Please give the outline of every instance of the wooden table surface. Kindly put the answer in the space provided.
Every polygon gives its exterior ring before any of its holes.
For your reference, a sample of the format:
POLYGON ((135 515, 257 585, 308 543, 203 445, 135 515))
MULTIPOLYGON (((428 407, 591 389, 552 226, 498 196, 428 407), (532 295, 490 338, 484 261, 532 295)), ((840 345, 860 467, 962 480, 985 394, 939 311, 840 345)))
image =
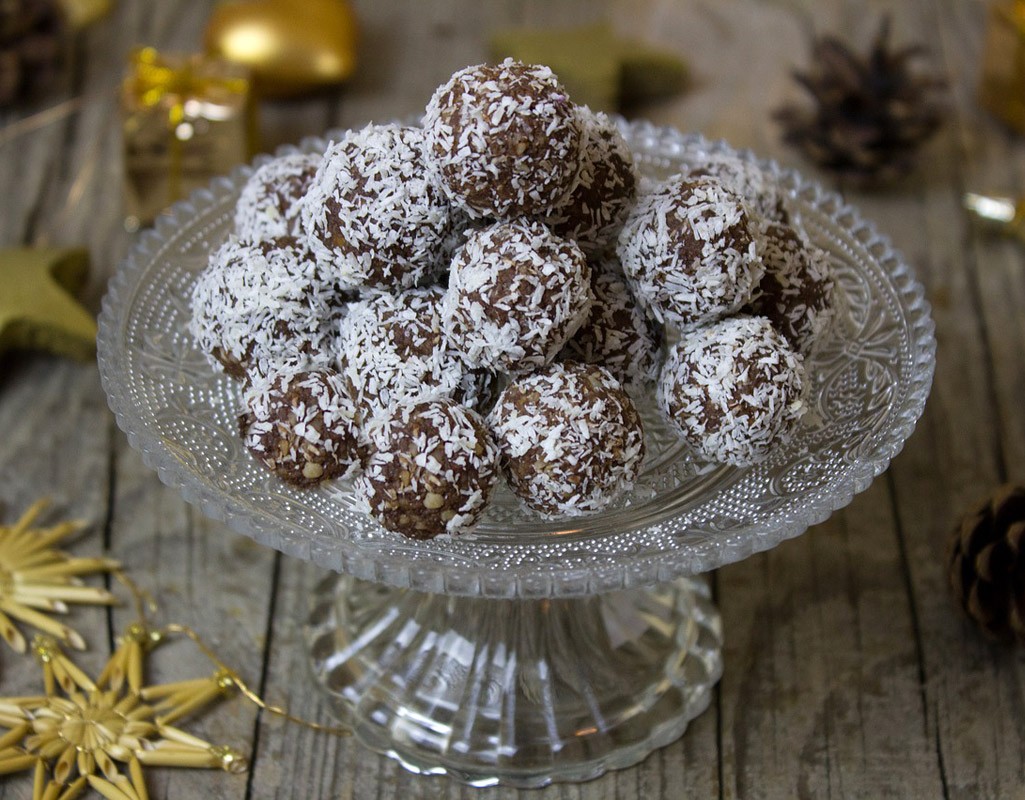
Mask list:
MULTIPOLYGON (((846 194, 901 250, 923 280, 934 309, 939 350, 935 384, 923 420, 891 468, 845 510, 795 540, 717 572, 713 582, 726 629, 725 672, 711 706, 680 739, 639 765, 582 785, 562 785, 522 796, 544 798, 1025 797, 1025 664, 1021 651, 988 644, 958 616, 947 593, 942 554, 948 530, 969 504, 1002 481, 1025 478, 1025 253, 1020 245, 980 235, 960 209, 963 191, 1025 191, 1025 139, 1013 137, 975 105, 985 6, 980 0, 601 0, 364 0, 356 6, 365 31, 361 65, 355 80, 337 95, 263 106, 262 127, 266 149, 325 129, 414 114, 453 69, 485 59, 488 31, 514 24, 557 26, 609 17, 620 30, 678 50, 693 66, 694 86, 680 98, 641 110, 650 119, 731 141, 828 181, 781 144, 769 111, 797 93, 788 70, 806 62, 809 30, 841 31, 866 44, 882 11, 893 11, 896 39, 928 43, 932 67, 949 81, 950 121, 924 153, 924 169, 888 192, 846 194)), ((301 631, 307 592, 320 573, 312 565, 278 555, 203 517, 144 466, 108 413, 96 366, 25 353, 0 359, 0 519, 9 521, 39 495, 54 497, 54 518, 81 517, 92 527, 72 548, 76 554, 110 553, 155 594, 165 619, 195 626, 272 701, 325 723, 330 717, 306 676, 301 631)), ((65 95, 87 98, 81 112, 0 147, 0 244, 85 244, 94 263, 85 301, 97 310, 105 284, 132 241, 120 224, 121 143, 114 87, 131 46, 148 42, 165 49, 196 50, 212 0, 118 0, 112 17, 88 32, 65 95)), ((241 776, 182 770, 150 770, 150 789, 156 798, 492 798, 516 793, 465 788, 444 779, 416 777, 355 743, 288 725, 236 698, 187 726, 197 734, 250 752, 252 770, 241 776)), ((112 639, 133 616, 126 608, 75 610, 73 622, 93 646, 80 660, 93 671, 105 661, 112 639)), ((184 642, 158 651, 151 660, 150 679, 163 681, 208 674, 208 661, 184 642)), ((36 664, 0 647, 0 696, 35 693, 39 685, 36 664)), ((1 799, 30 797, 28 778, 0 782, 1 799)))

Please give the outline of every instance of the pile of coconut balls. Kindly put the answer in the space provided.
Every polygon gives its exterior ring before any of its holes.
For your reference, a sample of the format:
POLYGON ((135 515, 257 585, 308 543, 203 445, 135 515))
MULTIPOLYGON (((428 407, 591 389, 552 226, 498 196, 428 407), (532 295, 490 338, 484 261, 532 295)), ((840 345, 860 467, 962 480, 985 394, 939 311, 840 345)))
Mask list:
POLYGON ((346 476, 371 514, 387 528, 418 539, 469 531, 478 522, 501 475, 523 503, 548 518, 603 510, 637 478, 646 451, 641 420, 632 399, 654 390, 657 405, 699 459, 740 466, 756 464, 792 435, 804 411, 804 359, 832 320, 834 286, 827 257, 790 226, 782 196, 754 164, 721 156, 657 184, 641 186, 627 144, 610 118, 572 103, 549 68, 509 61, 461 69, 431 97, 421 127, 374 125, 345 134, 322 154, 280 156, 255 170, 237 201, 234 235, 216 251, 193 289, 191 331, 197 345, 218 367, 244 385, 240 432, 251 454, 286 482, 303 488, 346 476))

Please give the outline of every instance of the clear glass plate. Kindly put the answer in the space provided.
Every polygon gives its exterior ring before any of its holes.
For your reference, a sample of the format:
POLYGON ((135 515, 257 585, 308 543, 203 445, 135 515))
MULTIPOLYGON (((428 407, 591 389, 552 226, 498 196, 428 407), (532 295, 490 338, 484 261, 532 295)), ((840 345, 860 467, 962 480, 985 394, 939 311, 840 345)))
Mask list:
MULTIPOLYGON (((159 219, 154 231, 144 233, 111 282, 100 319, 98 350, 102 382, 120 427, 161 479, 211 516, 266 545, 356 577, 419 591, 494 598, 571 597, 643 586, 709 570, 770 548, 830 516, 889 466, 922 413, 934 371, 935 343, 928 305, 909 267, 876 229, 834 193, 746 152, 738 157, 755 161, 787 192, 789 209, 797 225, 832 257, 847 309, 844 321, 810 360, 811 410, 794 440, 764 463, 744 470, 696 463, 659 418, 651 402, 642 402, 649 454, 637 487, 608 511, 585 517, 546 522, 523 508, 503 489, 474 535, 413 542, 386 530, 355 509, 347 484, 302 491, 287 486, 257 464, 242 447, 237 432, 238 384, 211 369, 186 333, 191 289, 209 254, 230 232, 234 202, 241 187, 261 159, 220 179, 159 219)), ((664 177, 713 153, 736 154, 728 145, 641 122, 621 124, 644 176, 664 177)), ((304 152, 324 149, 325 139, 310 139, 300 146, 304 152)))

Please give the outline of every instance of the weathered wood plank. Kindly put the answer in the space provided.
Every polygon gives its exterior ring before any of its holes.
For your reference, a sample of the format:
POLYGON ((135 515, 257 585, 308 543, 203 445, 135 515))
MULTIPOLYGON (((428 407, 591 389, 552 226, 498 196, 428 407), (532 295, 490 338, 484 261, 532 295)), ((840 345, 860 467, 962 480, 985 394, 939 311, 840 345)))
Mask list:
POLYGON ((981 798, 1017 796, 1025 785, 1025 767, 1022 763, 1022 667, 1017 653, 988 644, 960 618, 948 596, 942 561, 946 534, 967 506, 1006 477, 1022 477, 1022 406, 1015 393, 1022 384, 1020 311, 1013 304, 1022 294, 1021 251, 982 237, 968 224, 959 208, 959 194, 966 189, 1021 189, 1006 182, 1025 160, 1025 149, 1020 139, 1012 139, 975 106, 977 70, 982 50, 983 4, 919 3, 924 33, 937 43, 948 66, 952 95, 957 112, 946 138, 947 151, 936 160, 949 169, 949 185, 928 191, 926 207, 928 226, 921 245, 931 256, 925 277, 934 297, 939 353, 937 379, 925 422, 928 436, 918 437, 892 473, 908 555, 909 571, 919 612, 930 725, 942 761, 949 798, 981 798))
MULTIPOLYGON (((4 519, 11 519, 39 495, 50 494, 55 502, 49 520, 80 517, 90 524, 80 540, 68 546, 77 555, 102 553, 109 507, 110 453, 115 434, 95 365, 70 363, 43 355, 4 356, 0 362, 0 420, 6 432, 0 454, 0 491, 3 495, 4 519)), ((0 223, 0 239, 6 245, 51 241, 56 244, 81 243, 79 236, 51 236, 55 204, 74 179, 67 154, 80 134, 86 139, 94 129, 69 117, 0 147, 0 179, 5 187, 17 187, 17 191, 5 193, 0 223)), ((93 673, 104 663, 109 652, 108 613, 105 609, 75 609, 68 620, 86 637, 91 649, 75 659, 93 673)), ((31 656, 16 657, 4 652, 2 673, 4 694, 31 694, 41 690, 39 670, 31 656)), ((89 85, 80 75, 69 73, 66 86, 48 97, 41 105, 58 102, 89 85)), ((14 778, 0 784, 0 797, 27 797, 32 793, 30 780, 14 778)), ((95 230, 107 228, 108 214, 100 214, 91 221, 95 230)), ((107 254, 102 247, 92 248, 94 261, 103 263, 107 254)))

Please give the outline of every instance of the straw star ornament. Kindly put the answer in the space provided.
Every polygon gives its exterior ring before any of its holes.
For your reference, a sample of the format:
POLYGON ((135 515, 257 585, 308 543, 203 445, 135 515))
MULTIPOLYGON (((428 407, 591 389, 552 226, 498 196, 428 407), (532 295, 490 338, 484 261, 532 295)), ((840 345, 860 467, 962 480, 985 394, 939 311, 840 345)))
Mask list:
POLYGON ((115 596, 104 588, 84 586, 79 576, 116 571, 121 565, 112 559, 73 557, 56 548, 59 543, 81 530, 82 523, 66 522, 48 528, 36 529, 31 526, 48 503, 41 499, 28 509, 16 523, 10 526, 0 526, 0 635, 17 653, 25 652, 26 640, 13 620, 27 624, 77 649, 85 649, 85 640, 75 631, 46 614, 50 613, 67 614, 69 603, 109 605, 117 602, 115 596))
POLYGON ((0 776, 35 768, 33 797, 45 800, 71 800, 90 787, 109 800, 148 800, 143 769, 148 766, 170 766, 194 768, 218 768, 234 773, 246 771, 247 763, 243 756, 231 748, 213 745, 170 724, 231 692, 236 687, 232 675, 221 668, 210 677, 147 687, 141 685, 145 656, 164 636, 136 623, 128 631, 95 682, 71 661, 51 636, 36 636, 32 648, 42 667, 45 695, 0 699, 0 724, 10 730, 0 738, 0 776), (47 780, 47 766, 53 777, 47 780))

